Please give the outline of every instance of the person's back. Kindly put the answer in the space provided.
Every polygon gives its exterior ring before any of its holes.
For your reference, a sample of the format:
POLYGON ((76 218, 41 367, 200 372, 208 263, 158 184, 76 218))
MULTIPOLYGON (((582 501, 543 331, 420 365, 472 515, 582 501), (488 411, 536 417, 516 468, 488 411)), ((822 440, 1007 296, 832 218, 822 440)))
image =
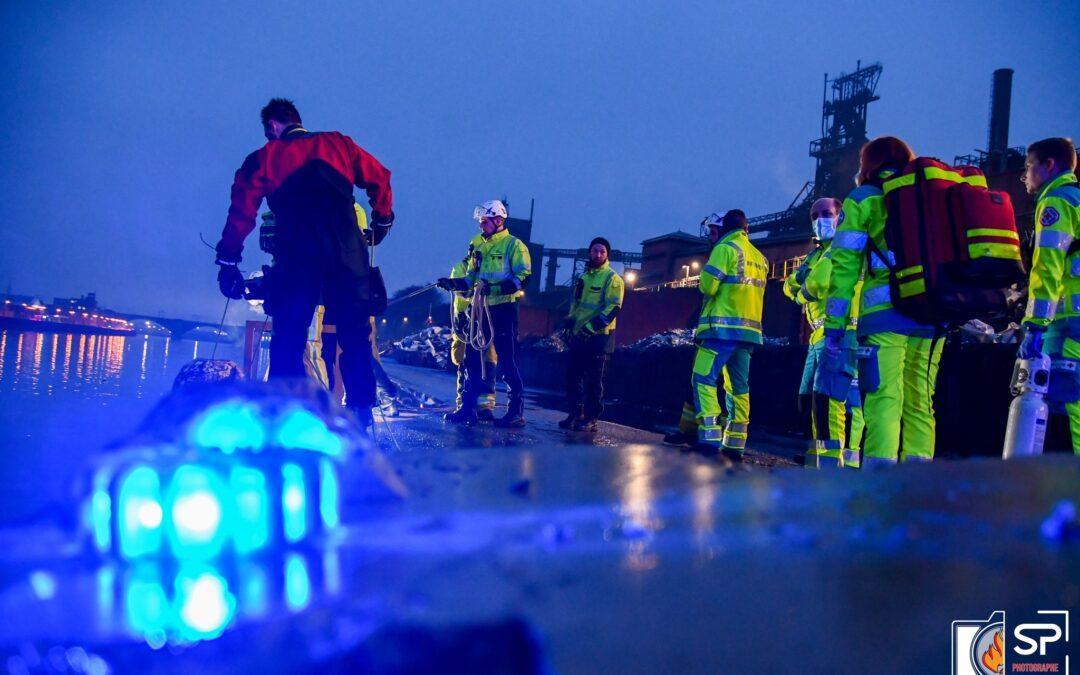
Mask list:
POLYGON ((768 268, 767 260, 750 242, 746 232, 747 223, 745 213, 734 208, 721 216, 714 214, 705 219, 709 239, 714 245, 699 280, 699 289, 705 298, 695 335, 697 344, 692 377, 698 423, 699 444, 720 449, 731 459, 741 458, 746 446, 750 409, 749 365, 753 348, 762 342, 762 311, 768 268), (726 406, 720 406, 718 394, 721 379, 726 393, 726 406))
POLYGON ((235 175, 228 217, 218 246, 219 284, 224 296, 241 299, 244 283, 238 269, 245 237, 254 229, 256 212, 264 197, 275 214, 275 265, 267 283, 266 311, 274 317, 270 374, 271 378, 304 377, 303 355, 308 327, 317 305, 322 301, 337 322, 347 403, 368 424, 376 397, 372 372, 369 320, 379 297, 368 258, 368 244, 377 244, 388 232, 393 221, 392 200, 388 169, 340 132, 313 133, 302 127, 299 113, 290 101, 275 98, 261 112, 267 143, 247 157, 235 175), (362 234, 357 226, 352 189, 353 185, 366 189, 372 209, 371 234, 362 234))
POLYGON ((895 263, 885 238, 886 208, 882 184, 914 158, 914 153, 902 140, 883 136, 865 144, 861 151, 858 184, 844 201, 840 224, 830 252, 833 264, 826 307, 826 335, 825 360, 833 373, 845 366, 842 354, 845 336, 862 279, 858 311, 858 372, 866 429, 863 451, 863 464, 893 464, 899 461, 931 461, 935 454, 936 426, 932 402, 943 340, 936 338, 936 327, 920 323, 898 311, 891 302, 889 267, 895 263))

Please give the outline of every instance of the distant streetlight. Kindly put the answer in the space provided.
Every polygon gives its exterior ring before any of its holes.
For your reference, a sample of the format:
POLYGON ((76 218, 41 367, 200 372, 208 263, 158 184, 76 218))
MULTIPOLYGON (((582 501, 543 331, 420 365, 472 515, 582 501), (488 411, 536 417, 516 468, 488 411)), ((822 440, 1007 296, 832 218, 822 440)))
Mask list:
POLYGON ((408 317, 406 316, 407 317, 403 317, 403 323, 408 323, 408 317))
POLYGON ((699 262, 695 261, 691 261, 691 268, 696 271, 700 268, 699 262))
POLYGON ((382 318, 381 321, 381 323, 385 325, 387 323, 387 319, 386 318, 382 318))
POLYGON ((637 280, 637 275, 636 271, 632 270, 628 270, 625 272, 626 282, 632 286, 637 280))

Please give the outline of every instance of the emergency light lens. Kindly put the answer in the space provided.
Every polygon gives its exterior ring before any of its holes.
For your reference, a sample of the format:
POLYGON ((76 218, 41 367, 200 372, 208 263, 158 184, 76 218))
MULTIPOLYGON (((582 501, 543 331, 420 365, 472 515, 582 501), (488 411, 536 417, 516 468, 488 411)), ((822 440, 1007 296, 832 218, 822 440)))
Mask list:
POLYGON ((225 403, 212 408, 196 420, 191 429, 190 435, 192 443, 198 447, 207 448, 218 448, 227 455, 241 448, 245 449, 260 450, 266 442, 266 433, 257 411, 253 406, 237 403, 225 403))
POLYGON ((304 474, 300 466, 290 463, 282 466, 282 475, 283 479, 282 490, 283 527, 286 540, 290 543, 294 543, 300 540, 305 536, 307 529, 307 515, 304 474))
MULTIPOLYGON (((120 551, 126 558, 135 558, 155 553, 161 548, 161 530, 162 514, 159 476, 152 468, 141 466, 131 470, 122 481, 117 500, 120 520, 118 524, 120 551)), ((104 503, 98 507, 104 509, 104 503)))
POLYGON ((323 453, 332 456, 339 456, 343 450, 343 443, 340 437, 333 433, 321 419, 308 410, 301 408, 296 408, 288 413, 279 426, 276 435, 276 442, 284 448, 305 449, 323 453))
POLYGON ((181 559, 201 559, 215 556, 220 552, 227 534, 227 528, 223 518, 222 497, 225 491, 220 479, 211 471, 195 465, 186 465, 179 468, 172 477, 169 499, 171 520, 170 537, 174 554, 181 559))
POLYGON ((320 513, 324 526, 328 530, 336 527, 340 524, 339 501, 339 487, 335 468, 329 460, 322 460, 319 465, 320 485, 319 493, 320 513))
POLYGON ((103 488, 99 488, 94 491, 91 500, 91 524, 95 545, 100 552, 106 552, 111 546, 111 538, 112 501, 107 490, 103 488))
POLYGON ((269 500, 265 476, 259 470, 247 467, 235 467, 230 474, 230 487, 232 491, 235 508, 234 531, 234 542, 238 553, 247 553, 259 550, 266 546, 270 537, 270 525, 269 500))

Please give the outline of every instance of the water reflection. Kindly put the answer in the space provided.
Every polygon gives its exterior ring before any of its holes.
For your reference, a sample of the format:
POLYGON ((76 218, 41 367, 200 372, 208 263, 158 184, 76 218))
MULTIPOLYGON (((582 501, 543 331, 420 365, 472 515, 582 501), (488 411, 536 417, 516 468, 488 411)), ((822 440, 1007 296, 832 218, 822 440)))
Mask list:
MULTIPOLYGON (((36 396, 51 396, 66 392, 109 397, 132 393, 138 398, 148 395, 160 395, 168 388, 166 379, 191 358, 209 357, 214 344, 207 342, 189 342, 180 354, 170 350, 173 339, 169 337, 141 335, 127 336, 90 335, 66 333, 43 333, 5 329, 0 331, 0 393, 14 392, 36 396)), ((217 345, 217 357, 236 359, 240 348, 236 345, 217 345)))
POLYGON ((643 571, 655 568, 659 563, 659 558, 650 548, 653 534, 664 525, 656 512, 653 471, 655 458, 649 446, 631 445, 623 448, 621 452, 621 466, 622 484, 620 488, 620 510, 624 520, 622 527, 624 536, 630 540, 624 563, 630 570, 643 571))
POLYGON ((118 629, 147 643, 155 649, 171 644, 182 644, 215 639, 239 621, 264 619, 285 612, 298 613, 309 607, 316 598, 332 597, 340 591, 340 579, 323 571, 338 567, 337 552, 332 549, 326 552, 290 553, 283 558, 275 557, 226 561, 220 564, 198 563, 175 567, 159 561, 143 561, 129 568, 110 563, 97 571, 97 614, 102 632, 109 633, 118 629))

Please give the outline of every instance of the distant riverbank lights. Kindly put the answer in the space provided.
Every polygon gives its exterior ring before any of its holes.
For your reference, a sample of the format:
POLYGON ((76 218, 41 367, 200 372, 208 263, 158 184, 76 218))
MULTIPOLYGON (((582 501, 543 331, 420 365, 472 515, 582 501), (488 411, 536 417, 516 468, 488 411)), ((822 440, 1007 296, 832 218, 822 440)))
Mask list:
POLYGON ((275 549, 305 546, 335 531, 340 525, 340 490, 339 467, 351 445, 348 436, 329 427, 321 416, 296 401, 284 405, 234 398, 211 405, 186 425, 186 437, 163 447, 141 447, 119 452, 95 473, 87 510, 88 524, 96 550, 128 561, 169 558, 182 562, 211 560, 224 556, 245 556, 275 549))

